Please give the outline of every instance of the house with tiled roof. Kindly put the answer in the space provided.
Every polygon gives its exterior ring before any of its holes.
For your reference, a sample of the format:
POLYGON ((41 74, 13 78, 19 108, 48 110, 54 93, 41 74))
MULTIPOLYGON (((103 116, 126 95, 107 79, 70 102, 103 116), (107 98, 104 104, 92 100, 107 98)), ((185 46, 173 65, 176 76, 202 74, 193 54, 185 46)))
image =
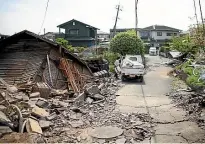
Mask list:
MULTIPOLYGON (((154 25, 143 28, 137 28, 138 34, 144 42, 149 43, 153 46, 156 47, 160 47, 158 46, 162 45, 167 42, 170 41, 173 36, 180 36, 181 30, 179 29, 173 28, 168 26, 160 25, 154 25)), ((128 28, 130 29, 125 28, 123 29, 116 29, 116 34, 120 32, 124 32, 132 29, 137 30, 134 28, 128 28)), ((112 30, 111 28, 110 33, 113 33, 113 29, 112 30)))

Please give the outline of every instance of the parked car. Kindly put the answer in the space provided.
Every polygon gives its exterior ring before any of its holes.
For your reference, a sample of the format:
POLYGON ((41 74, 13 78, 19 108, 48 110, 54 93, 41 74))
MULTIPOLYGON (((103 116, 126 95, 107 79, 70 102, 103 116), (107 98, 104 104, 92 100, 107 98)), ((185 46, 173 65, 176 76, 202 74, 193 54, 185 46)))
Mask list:
POLYGON ((149 51, 149 55, 157 55, 157 51, 156 47, 150 47, 149 51))

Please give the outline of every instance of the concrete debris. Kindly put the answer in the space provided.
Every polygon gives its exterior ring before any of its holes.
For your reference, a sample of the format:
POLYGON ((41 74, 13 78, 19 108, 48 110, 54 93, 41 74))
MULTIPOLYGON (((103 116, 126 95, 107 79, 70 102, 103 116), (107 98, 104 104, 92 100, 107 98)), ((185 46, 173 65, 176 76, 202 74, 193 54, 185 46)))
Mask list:
POLYGON ((45 117, 49 116, 49 114, 45 109, 37 107, 36 105, 32 110, 32 114, 35 116, 40 117, 45 117))
POLYGON ((14 85, 9 85, 8 87, 7 85, 7 90, 8 92, 13 94, 18 92, 18 91, 17 87, 13 86, 14 85))
POLYGON ((96 100, 100 100, 105 99, 103 98, 105 97, 100 94, 96 94, 92 97, 96 100))
POLYGON ((51 90, 49 86, 45 83, 41 82, 40 82, 36 83, 36 84, 33 88, 34 91, 39 92, 40 92, 41 97, 47 99, 49 97, 51 90))
POLYGON ((3 105, 0 105, 0 111, 4 110, 5 109, 7 108, 3 105))
POLYGON ((121 138, 116 140, 116 144, 123 144, 127 141, 126 140, 125 138, 121 138))
POLYGON ((87 99, 86 97, 86 102, 90 104, 94 101, 92 98, 88 97, 87 99))
POLYGON ((57 115, 55 111, 54 113, 53 113, 46 117, 46 119, 50 121, 56 119, 57 117, 57 115))
POLYGON ((7 126, 0 126, 0 137, 1 135, 1 134, 5 134, 10 133, 12 132, 11 128, 7 126))
POLYGON ((44 120, 40 120, 39 123, 41 128, 44 129, 49 128, 51 124, 51 122, 49 121, 44 120))
POLYGON ((28 133, 35 133, 42 134, 43 133, 41 128, 38 122, 38 121, 35 120, 31 118, 29 118, 27 123, 26 124, 26 129, 28 133))
POLYGON ((70 105, 67 103, 62 101, 58 101, 58 104, 62 107, 68 107, 70 105))
POLYGON ((23 96, 23 101, 29 101, 29 97, 25 94, 23 96))
POLYGON ((81 120, 77 121, 70 121, 69 124, 74 128, 79 128, 84 125, 83 121, 81 120))
POLYGON ((9 126, 11 125, 11 121, 1 110, 0 113, 0 124, 6 125, 9 126))
POLYGON ((34 92, 36 93, 32 93, 28 96, 30 96, 30 98, 39 98, 40 96, 40 92, 34 92))
POLYGON ((37 106, 41 108, 47 108, 49 106, 49 102, 45 99, 43 98, 39 98, 37 102, 35 103, 36 105, 37 106))
POLYGON ((104 126, 106 127, 98 127, 93 129, 90 133, 91 136, 97 138, 106 139, 113 138, 119 136, 123 133, 123 130, 121 128, 109 126, 104 126))
POLYGON ((44 138, 41 135, 32 133, 20 133, 12 132, 14 133, 7 134, 3 136, 0 140, 1 140, 1 143, 44 143, 46 142, 44 138))
POLYGON ((86 89, 86 93, 89 95, 94 95, 99 93, 100 91, 97 85, 94 85, 86 89))

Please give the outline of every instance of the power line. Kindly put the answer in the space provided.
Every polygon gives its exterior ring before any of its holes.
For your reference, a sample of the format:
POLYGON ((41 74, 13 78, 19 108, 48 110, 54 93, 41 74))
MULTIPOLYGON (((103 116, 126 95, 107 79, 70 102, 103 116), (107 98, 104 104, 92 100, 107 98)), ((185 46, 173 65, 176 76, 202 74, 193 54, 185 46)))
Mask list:
POLYGON ((45 21, 47 13, 48 8, 49 0, 47 2, 47 4, 44 16, 40 30, 38 34, 40 34, 41 31, 45 21))

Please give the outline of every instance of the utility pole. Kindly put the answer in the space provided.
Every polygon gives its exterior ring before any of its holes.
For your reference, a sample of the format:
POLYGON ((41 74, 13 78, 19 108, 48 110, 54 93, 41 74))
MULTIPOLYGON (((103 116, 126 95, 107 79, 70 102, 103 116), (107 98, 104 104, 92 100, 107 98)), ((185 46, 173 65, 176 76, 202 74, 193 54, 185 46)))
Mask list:
POLYGON ((193 0, 194 4, 195 17, 196 19, 197 25, 197 29, 199 33, 199 23, 197 13, 196 7, 196 3, 195 0, 193 0))
POLYGON ((203 29, 203 36, 205 39, 205 31, 204 20, 202 12, 201 4, 201 0, 199 0, 199 4, 201 17, 203 29))
POLYGON ((135 25, 136 31, 136 35, 138 35, 138 0, 135 0, 135 25))
POLYGON ((116 33, 116 28, 117 22, 119 18, 119 11, 122 11, 122 9, 120 9, 120 5, 121 4, 117 5, 116 10, 117 8, 117 13, 114 26, 113 31, 113 36, 111 37, 114 37, 116 33))

